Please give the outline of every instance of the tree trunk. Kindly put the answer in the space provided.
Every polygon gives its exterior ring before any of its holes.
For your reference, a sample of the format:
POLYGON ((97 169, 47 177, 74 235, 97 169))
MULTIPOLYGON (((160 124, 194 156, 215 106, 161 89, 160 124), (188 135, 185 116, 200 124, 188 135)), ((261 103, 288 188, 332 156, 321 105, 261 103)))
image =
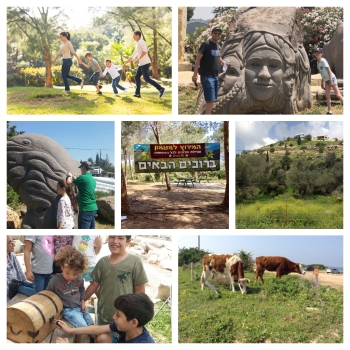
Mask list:
MULTIPOLYGON (((154 49, 153 56, 153 60, 151 60, 152 68, 152 75, 153 79, 160 80, 158 65, 157 38, 157 33, 155 29, 153 31, 153 45, 154 49)), ((153 6, 152 11, 152 17, 154 21, 155 24, 156 22, 156 16, 155 9, 153 6)))
POLYGON ((132 167, 130 157, 130 153, 128 157, 129 163, 130 172, 132 180, 134 180, 134 175, 132 167))
POLYGON ((46 69, 45 76, 45 87, 53 88, 52 78, 51 61, 51 54, 49 49, 46 49, 44 55, 45 65, 46 69))
POLYGON ((131 212, 130 206, 128 201, 127 188, 125 179, 124 174, 122 168, 121 171, 121 208, 122 214, 130 214, 131 212))
POLYGON ((228 121, 224 121, 224 151, 225 163, 225 167, 226 185, 224 198, 222 203, 221 204, 222 207, 227 208, 229 207, 229 123, 228 121))
POLYGON ((125 148, 123 149, 124 165, 124 174, 126 180, 127 178, 127 149, 125 148))
MULTIPOLYGON (((159 131, 158 126, 158 122, 151 122, 151 126, 157 142, 159 144, 161 144, 160 139, 159 131)), ((171 190, 171 186, 168 173, 165 173, 165 179, 168 192, 169 191, 171 190)))

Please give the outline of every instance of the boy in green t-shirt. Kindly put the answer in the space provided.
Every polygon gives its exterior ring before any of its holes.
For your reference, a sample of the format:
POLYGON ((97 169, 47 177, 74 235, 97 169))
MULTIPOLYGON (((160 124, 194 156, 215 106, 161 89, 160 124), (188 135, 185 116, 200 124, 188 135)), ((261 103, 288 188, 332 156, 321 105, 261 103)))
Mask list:
POLYGON ((140 257, 130 254, 126 250, 126 245, 131 241, 131 236, 108 236, 108 245, 112 255, 104 257, 99 260, 91 274, 92 280, 85 293, 87 301, 98 289, 98 308, 97 325, 105 325, 113 322, 114 311, 111 307, 115 299, 121 295, 133 293, 145 293, 145 284, 148 280, 140 257))

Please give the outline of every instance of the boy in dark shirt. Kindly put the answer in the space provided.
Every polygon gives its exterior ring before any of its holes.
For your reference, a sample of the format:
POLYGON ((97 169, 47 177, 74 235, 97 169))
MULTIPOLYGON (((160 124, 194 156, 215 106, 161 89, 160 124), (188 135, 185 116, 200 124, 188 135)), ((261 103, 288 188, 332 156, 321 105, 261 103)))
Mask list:
MULTIPOLYGON (((68 334, 86 334, 86 332, 98 334, 96 341, 99 343, 156 343, 144 326, 146 324, 153 318, 154 312, 154 307, 153 303, 147 295, 143 293, 133 293, 119 296, 115 301, 114 304, 116 311, 113 317, 114 322, 109 325, 93 326, 74 328, 70 328, 62 321, 57 321, 57 327, 64 332, 68 334)), ((67 338, 57 338, 56 343, 65 343, 69 342, 67 338)))

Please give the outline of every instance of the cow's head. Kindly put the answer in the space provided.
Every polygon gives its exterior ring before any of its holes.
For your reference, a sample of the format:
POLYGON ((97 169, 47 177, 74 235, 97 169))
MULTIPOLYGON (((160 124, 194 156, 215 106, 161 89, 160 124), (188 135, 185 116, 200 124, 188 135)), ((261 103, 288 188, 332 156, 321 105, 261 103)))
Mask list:
POLYGON ((298 264, 298 269, 300 271, 296 271, 301 274, 305 274, 305 271, 301 264, 301 263, 298 264))
POLYGON ((246 290, 247 285, 250 281, 250 280, 246 278, 242 278, 238 280, 239 287, 241 291, 242 294, 247 294, 247 288, 246 290))

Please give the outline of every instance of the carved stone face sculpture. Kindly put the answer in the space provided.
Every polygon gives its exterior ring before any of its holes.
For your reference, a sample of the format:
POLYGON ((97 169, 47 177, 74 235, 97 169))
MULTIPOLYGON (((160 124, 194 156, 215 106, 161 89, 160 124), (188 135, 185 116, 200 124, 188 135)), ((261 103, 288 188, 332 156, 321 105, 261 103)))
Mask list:
POLYGON ((227 68, 226 72, 223 72, 219 74, 219 85, 218 98, 230 92, 234 87, 235 86, 238 79, 241 75, 242 73, 241 66, 242 68, 242 63, 234 56, 228 56, 223 58, 225 59, 223 60, 228 59, 232 65, 227 68))
POLYGON ((265 102, 271 99, 277 93, 282 82, 283 72, 283 62, 281 56, 275 51, 267 47, 262 48, 258 48, 250 52, 246 59, 245 76, 246 86, 253 100, 260 102, 265 102))
MULTIPOLYGON (((219 85, 218 100, 214 102, 212 114, 294 114, 307 108, 311 107, 312 99, 310 85, 310 67, 308 58, 303 45, 303 33, 298 20, 296 7, 241 7, 233 17, 230 23, 225 42, 221 50, 222 59, 228 58, 232 65, 227 71, 219 75, 219 85)), ((204 95, 202 91, 198 97, 194 114, 205 114, 205 104, 204 95)))

